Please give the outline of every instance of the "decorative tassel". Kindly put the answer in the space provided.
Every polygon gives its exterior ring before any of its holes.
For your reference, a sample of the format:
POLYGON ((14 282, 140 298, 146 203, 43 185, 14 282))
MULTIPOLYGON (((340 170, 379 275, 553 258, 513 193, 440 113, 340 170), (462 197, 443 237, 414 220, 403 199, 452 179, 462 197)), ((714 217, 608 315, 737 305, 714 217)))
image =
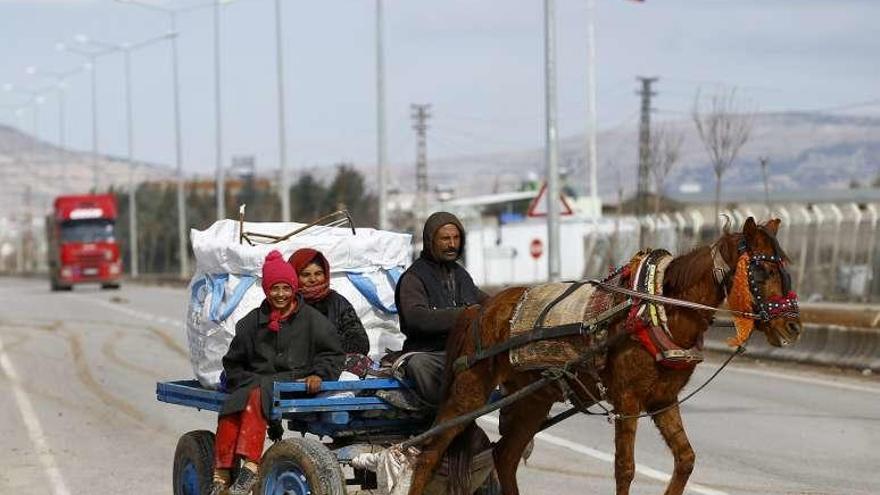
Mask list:
MULTIPOLYGON (((753 312, 753 299, 749 284, 749 258, 748 254, 744 253, 738 259, 731 289, 727 299, 729 308, 737 311, 748 312, 753 312)), ((753 319, 744 317, 734 316, 733 319, 736 330, 736 336, 727 340, 728 345, 732 347, 738 347, 744 344, 748 339, 754 328, 755 322, 753 319)))

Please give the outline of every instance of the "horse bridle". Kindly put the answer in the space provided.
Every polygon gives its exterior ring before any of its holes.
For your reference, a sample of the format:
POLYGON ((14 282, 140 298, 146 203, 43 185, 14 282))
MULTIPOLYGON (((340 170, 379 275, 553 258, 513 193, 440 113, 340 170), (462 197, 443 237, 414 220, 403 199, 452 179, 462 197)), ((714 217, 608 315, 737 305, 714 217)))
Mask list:
MULTIPOLYGON (((752 312, 757 316, 757 320, 764 322, 777 318, 797 319, 799 310, 797 295, 792 289, 791 277, 785 267, 785 260, 779 253, 778 247, 774 245, 774 253, 770 255, 764 254, 752 254, 748 247, 746 240, 743 238, 739 240, 737 251, 739 256, 745 254, 749 257, 748 262, 748 283, 753 302, 752 312), (765 300, 758 287, 759 280, 756 276, 756 267, 760 269, 760 264, 766 262, 775 263, 782 279, 782 296, 775 296, 765 300)), ((728 284, 736 268, 731 269, 720 253, 717 242, 710 248, 713 261, 713 272, 716 282, 724 292, 725 299, 728 294, 728 284)), ((769 236, 769 232, 764 232, 769 236)))

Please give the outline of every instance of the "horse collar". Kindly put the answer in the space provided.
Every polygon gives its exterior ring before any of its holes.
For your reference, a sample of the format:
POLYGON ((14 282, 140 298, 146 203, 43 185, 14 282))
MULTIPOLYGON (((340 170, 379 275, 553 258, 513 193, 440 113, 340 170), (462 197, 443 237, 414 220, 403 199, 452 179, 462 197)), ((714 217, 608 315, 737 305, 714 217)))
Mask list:
POLYGON ((724 292, 725 298, 727 295, 727 290, 726 285, 727 279, 732 270, 721 254, 718 243, 717 242, 711 246, 711 254, 713 262, 713 273, 716 283, 721 287, 724 292))

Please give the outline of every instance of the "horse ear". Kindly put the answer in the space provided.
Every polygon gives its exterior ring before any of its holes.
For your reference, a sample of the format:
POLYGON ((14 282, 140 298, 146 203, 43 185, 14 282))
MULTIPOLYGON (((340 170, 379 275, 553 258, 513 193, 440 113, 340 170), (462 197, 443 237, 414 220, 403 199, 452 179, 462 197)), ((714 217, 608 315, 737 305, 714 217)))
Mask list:
POLYGON ((767 230, 775 236, 776 236, 781 222, 780 218, 776 218, 768 221, 765 226, 767 230))
POLYGON ((757 232, 757 225, 753 217, 749 216, 743 227, 743 233, 747 240, 752 240, 757 232))

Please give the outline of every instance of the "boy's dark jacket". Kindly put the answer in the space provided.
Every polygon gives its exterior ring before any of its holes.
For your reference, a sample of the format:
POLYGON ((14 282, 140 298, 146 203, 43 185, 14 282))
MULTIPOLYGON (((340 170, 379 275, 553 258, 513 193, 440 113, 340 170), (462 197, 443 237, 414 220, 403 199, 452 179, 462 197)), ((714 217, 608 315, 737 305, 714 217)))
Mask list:
POLYGON ((315 374, 323 380, 336 380, 341 372, 345 357, 335 327, 319 311, 308 305, 298 296, 296 310, 288 319, 282 322, 280 330, 276 333, 268 329, 269 315, 269 305, 266 301, 239 320, 236 326, 236 334, 223 361, 229 395, 222 408, 221 415, 239 412, 245 408, 250 390, 257 385, 261 388, 263 413, 266 419, 270 419, 273 381, 295 381, 315 374))

